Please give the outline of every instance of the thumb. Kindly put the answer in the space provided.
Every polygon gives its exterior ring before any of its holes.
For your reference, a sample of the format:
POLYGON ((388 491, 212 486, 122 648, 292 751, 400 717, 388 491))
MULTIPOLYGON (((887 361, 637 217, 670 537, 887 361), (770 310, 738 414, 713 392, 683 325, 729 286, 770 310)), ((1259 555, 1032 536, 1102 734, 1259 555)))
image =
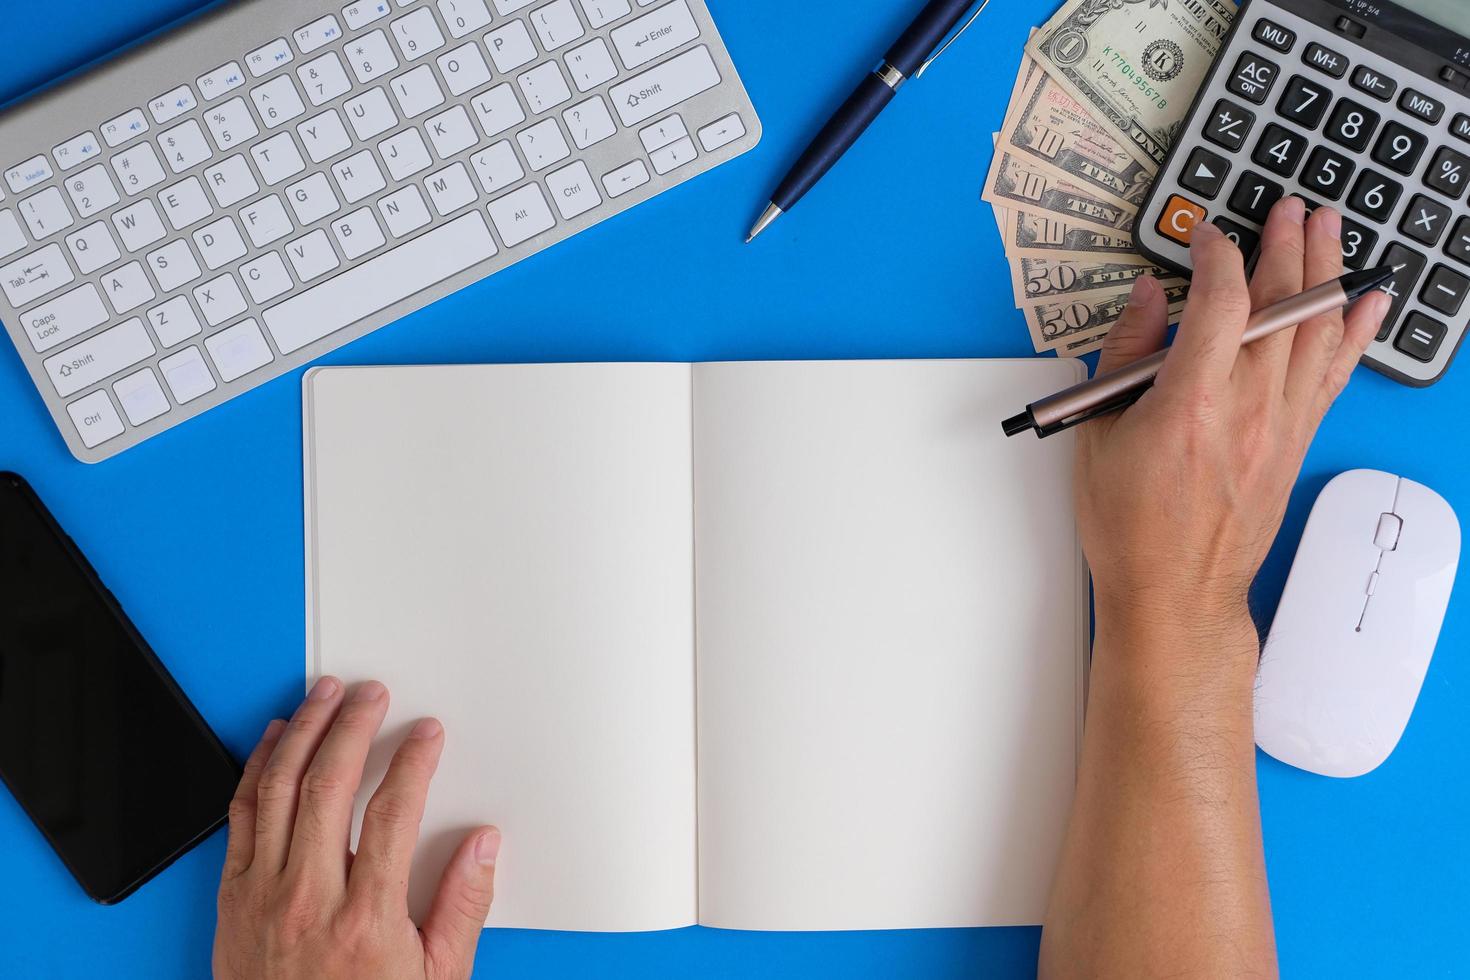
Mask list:
POLYGON ((1169 315, 1166 296, 1157 279, 1149 274, 1136 279, 1126 311, 1105 337, 1098 369, 1099 374, 1111 372, 1142 358, 1153 354, 1162 348, 1167 334, 1169 315))
POLYGON ((433 980, 468 980, 472 973, 476 948, 493 900, 495 867, 501 843, 501 832, 492 826, 474 831, 463 841, 443 874, 423 927, 427 972, 433 980))

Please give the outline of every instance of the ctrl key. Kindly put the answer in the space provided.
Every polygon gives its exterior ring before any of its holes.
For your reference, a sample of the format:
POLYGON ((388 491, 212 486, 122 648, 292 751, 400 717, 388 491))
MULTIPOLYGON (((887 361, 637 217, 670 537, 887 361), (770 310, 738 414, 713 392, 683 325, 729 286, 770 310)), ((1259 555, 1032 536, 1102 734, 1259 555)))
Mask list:
POLYGON ((68 412, 85 447, 91 450, 123 433, 124 425, 105 388, 68 405, 68 412))

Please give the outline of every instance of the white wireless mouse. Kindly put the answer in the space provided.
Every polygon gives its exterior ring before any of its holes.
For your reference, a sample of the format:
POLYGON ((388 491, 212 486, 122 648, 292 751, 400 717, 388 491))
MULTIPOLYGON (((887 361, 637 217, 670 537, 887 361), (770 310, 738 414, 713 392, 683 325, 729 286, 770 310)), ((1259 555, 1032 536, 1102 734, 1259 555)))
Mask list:
POLYGON ((1455 513, 1442 497, 1422 485, 1383 472, 1355 469, 1330 481, 1314 506, 1262 656, 1255 698, 1255 736, 1261 750, 1287 764, 1325 776, 1352 777, 1371 772, 1387 759, 1404 733, 1428 670, 1452 590, 1460 554, 1461 532, 1455 513))

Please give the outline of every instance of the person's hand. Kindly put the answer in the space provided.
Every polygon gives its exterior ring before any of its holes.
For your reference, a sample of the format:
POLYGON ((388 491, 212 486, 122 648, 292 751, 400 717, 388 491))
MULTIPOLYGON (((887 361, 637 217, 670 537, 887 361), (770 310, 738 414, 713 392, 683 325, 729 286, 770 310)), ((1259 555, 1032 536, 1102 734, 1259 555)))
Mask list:
POLYGON ((230 811, 229 842, 219 895, 213 970, 220 980, 336 980, 463 980, 471 975, 476 947, 491 903, 500 835, 494 827, 483 827, 466 836, 445 872, 421 930, 411 921, 406 904, 409 873, 427 793, 445 741, 442 726, 431 718, 419 721, 397 752, 366 808, 356 855, 349 851, 352 812, 369 748, 387 713, 388 693, 384 685, 369 681, 347 694, 340 680, 321 678, 289 722, 273 721, 250 757, 230 811))
MULTIPOLYGON (((1185 620, 1208 635, 1250 626, 1246 595, 1278 532, 1307 450, 1326 412, 1341 393, 1391 305, 1380 291, 1363 298, 1347 315, 1332 313, 1243 349, 1241 339, 1250 312, 1342 275, 1341 215, 1324 207, 1306 221, 1303 200, 1289 197, 1276 205, 1264 230, 1261 260, 1248 287, 1241 251, 1210 223, 1194 230, 1192 291, 1175 343, 1153 389, 1126 412, 1089 423, 1079 431, 1076 505, 1084 549, 1094 574, 1100 634, 1106 623, 1185 620)), ((1155 281, 1138 282, 1130 306, 1105 343, 1099 371, 1104 373, 1161 349, 1169 320, 1164 294, 1155 281)))

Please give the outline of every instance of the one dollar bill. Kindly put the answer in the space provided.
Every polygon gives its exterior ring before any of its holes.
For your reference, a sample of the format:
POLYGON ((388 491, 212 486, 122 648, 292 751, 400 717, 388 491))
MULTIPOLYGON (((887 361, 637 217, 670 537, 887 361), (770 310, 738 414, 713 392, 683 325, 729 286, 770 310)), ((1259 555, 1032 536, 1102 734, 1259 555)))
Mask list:
POLYGON ((1046 73, 1073 95, 1096 119, 1114 126, 1137 161, 1160 168, 1190 106, 1231 26, 1237 7, 1229 0, 1068 0, 1049 23, 1029 41, 1027 49, 1046 73))

